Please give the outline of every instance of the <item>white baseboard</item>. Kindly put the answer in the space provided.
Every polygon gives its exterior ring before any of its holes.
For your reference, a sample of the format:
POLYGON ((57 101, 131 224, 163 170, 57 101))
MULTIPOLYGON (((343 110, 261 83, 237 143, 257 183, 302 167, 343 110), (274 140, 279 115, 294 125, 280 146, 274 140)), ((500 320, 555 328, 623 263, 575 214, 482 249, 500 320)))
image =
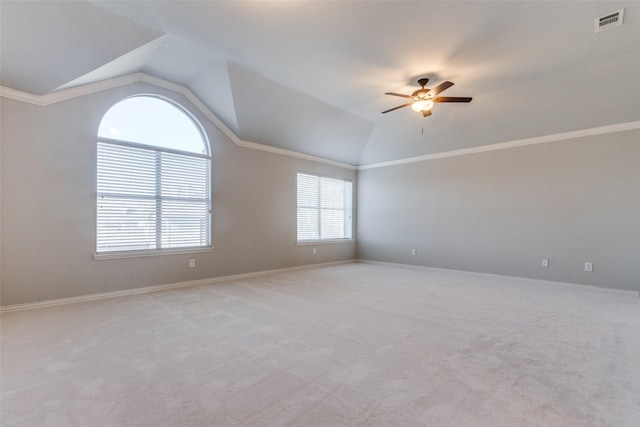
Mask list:
POLYGON ((172 289, 204 285, 268 275, 330 266, 344 264, 353 263, 357 260, 351 259, 340 261, 305 265, 278 269, 268 270, 202 279, 166 284, 156 285, 117 291, 106 292, 86 295, 27 303, 0 306, 0 313, 4 313, 48 307, 113 298, 135 295, 155 292, 172 289))
POLYGON ((472 274, 492 277, 507 278, 526 281, 574 287, 596 291, 611 292, 636 297, 640 296, 638 291, 607 288, 589 285, 520 277, 450 269, 409 264, 396 263, 361 259, 351 259, 347 260, 290 267, 278 269, 268 270, 202 279, 166 284, 156 285, 125 290, 100 293, 28 303, 0 306, 0 313, 4 313, 85 302, 156 292, 165 290, 204 285, 269 275, 273 274, 311 269, 351 263, 361 263, 405 267, 410 267, 429 270, 444 271, 452 273, 472 274))
POLYGON ((516 276, 510 276, 488 273, 460 270, 449 269, 445 268, 425 266, 410 264, 397 263, 369 260, 363 259, 359 259, 354 262, 362 263, 406 267, 410 267, 454 273, 470 274, 493 277, 504 278, 533 282, 574 287, 591 290, 622 294, 635 297, 640 297, 640 291, 621 289, 608 288, 592 285, 563 282, 542 279, 538 279, 516 276))

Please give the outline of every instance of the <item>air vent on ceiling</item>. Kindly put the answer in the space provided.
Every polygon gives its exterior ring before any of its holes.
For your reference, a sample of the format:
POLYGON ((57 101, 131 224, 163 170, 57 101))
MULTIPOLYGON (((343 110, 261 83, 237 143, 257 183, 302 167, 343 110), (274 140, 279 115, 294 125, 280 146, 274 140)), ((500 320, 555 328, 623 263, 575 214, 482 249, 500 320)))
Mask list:
POLYGON ((595 33, 599 32, 615 27, 622 25, 623 22, 624 8, 613 13, 595 19, 595 33))

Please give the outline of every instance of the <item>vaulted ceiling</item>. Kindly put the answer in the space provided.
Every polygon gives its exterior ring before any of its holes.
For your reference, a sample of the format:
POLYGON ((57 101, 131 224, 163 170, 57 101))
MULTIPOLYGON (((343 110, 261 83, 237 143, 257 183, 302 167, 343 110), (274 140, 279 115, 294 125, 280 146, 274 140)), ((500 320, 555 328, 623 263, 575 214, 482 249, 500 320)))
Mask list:
POLYGON ((187 87, 242 139, 356 165, 360 165, 557 133, 640 120, 640 3, 607 1, 593 2, 442 2, 174 1, 59 1, 25 2, 1 1, 0 85, 38 95, 141 71, 187 87), (471 104, 437 104, 428 119, 406 108, 386 114, 380 112, 403 103, 403 99, 384 95, 387 91, 410 93, 417 88, 416 79, 430 77, 430 87, 448 79, 456 84, 445 92, 446 96, 473 96, 471 104), (594 19, 624 7, 624 25, 595 34, 594 19))

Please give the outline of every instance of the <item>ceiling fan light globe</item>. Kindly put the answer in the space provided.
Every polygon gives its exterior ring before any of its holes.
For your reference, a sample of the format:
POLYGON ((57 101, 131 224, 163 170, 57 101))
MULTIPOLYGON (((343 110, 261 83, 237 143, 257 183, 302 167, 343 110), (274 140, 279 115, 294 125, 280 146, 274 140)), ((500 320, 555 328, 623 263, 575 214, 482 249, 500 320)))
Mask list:
POLYGON ((412 110, 418 112, 420 112, 430 110, 433 106, 433 102, 429 100, 419 100, 421 101, 414 102, 411 106, 412 110))

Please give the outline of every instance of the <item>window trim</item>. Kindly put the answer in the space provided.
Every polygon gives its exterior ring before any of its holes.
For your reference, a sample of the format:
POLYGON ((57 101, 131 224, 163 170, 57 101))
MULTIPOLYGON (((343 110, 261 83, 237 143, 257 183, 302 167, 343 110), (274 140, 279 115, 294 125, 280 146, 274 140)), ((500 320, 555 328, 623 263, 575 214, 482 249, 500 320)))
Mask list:
POLYGON ((354 183, 352 179, 338 177, 312 172, 297 170, 295 175, 296 179, 296 200, 295 204, 296 212, 296 246, 305 246, 330 244, 351 243, 355 241, 355 215, 354 217, 355 196, 354 183), (297 197, 298 193, 297 180, 298 174, 309 175, 320 178, 324 178, 351 183, 351 237, 347 238, 308 239, 302 240, 297 239, 298 230, 297 229, 297 211, 299 207, 297 197))
POLYGON ((149 257, 171 255, 177 255, 199 253, 207 253, 212 252, 216 249, 214 246, 198 247, 184 248, 166 249, 144 250, 131 251, 109 252, 93 253, 93 259, 97 261, 130 258, 149 257))
MULTIPOLYGON (((213 235, 211 189, 211 180, 212 176, 211 165, 212 158, 210 142, 201 123, 190 111, 169 97, 151 93, 140 93, 125 97, 112 104, 101 117, 103 117, 115 106, 119 103, 131 98, 142 97, 155 98, 170 104, 184 114, 192 121, 202 140, 206 153, 199 153, 124 140, 102 137, 96 131, 95 148, 100 142, 125 147, 135 148, 180 155, 204 159, 210 162, 207 182, 209 189, 209 209, 208 213, 209 227, 208 245, 202 246, 130 250, 97 252, 97 234, 95 241, 93 259, 97 261, 106 260, 174 255, 213 252, 215 248, 212 241, 213 235)), ((95 230, 97 231, 98 212, 96 211, 94 216, 95 220, 95 230)), ((95 201, 98 197, 98 192, 96 187, 95 201)), ((96 165, 98 160, 96 155, 96 165)), ((103 123, 101 119, 99 124, 103 123)))
POLYGON ((351 243, 355 241, 353 237, 351 238, 330 239, 308 240, 301 240, 296 242, 296 246, 311 246, 328 244, 351 243))

